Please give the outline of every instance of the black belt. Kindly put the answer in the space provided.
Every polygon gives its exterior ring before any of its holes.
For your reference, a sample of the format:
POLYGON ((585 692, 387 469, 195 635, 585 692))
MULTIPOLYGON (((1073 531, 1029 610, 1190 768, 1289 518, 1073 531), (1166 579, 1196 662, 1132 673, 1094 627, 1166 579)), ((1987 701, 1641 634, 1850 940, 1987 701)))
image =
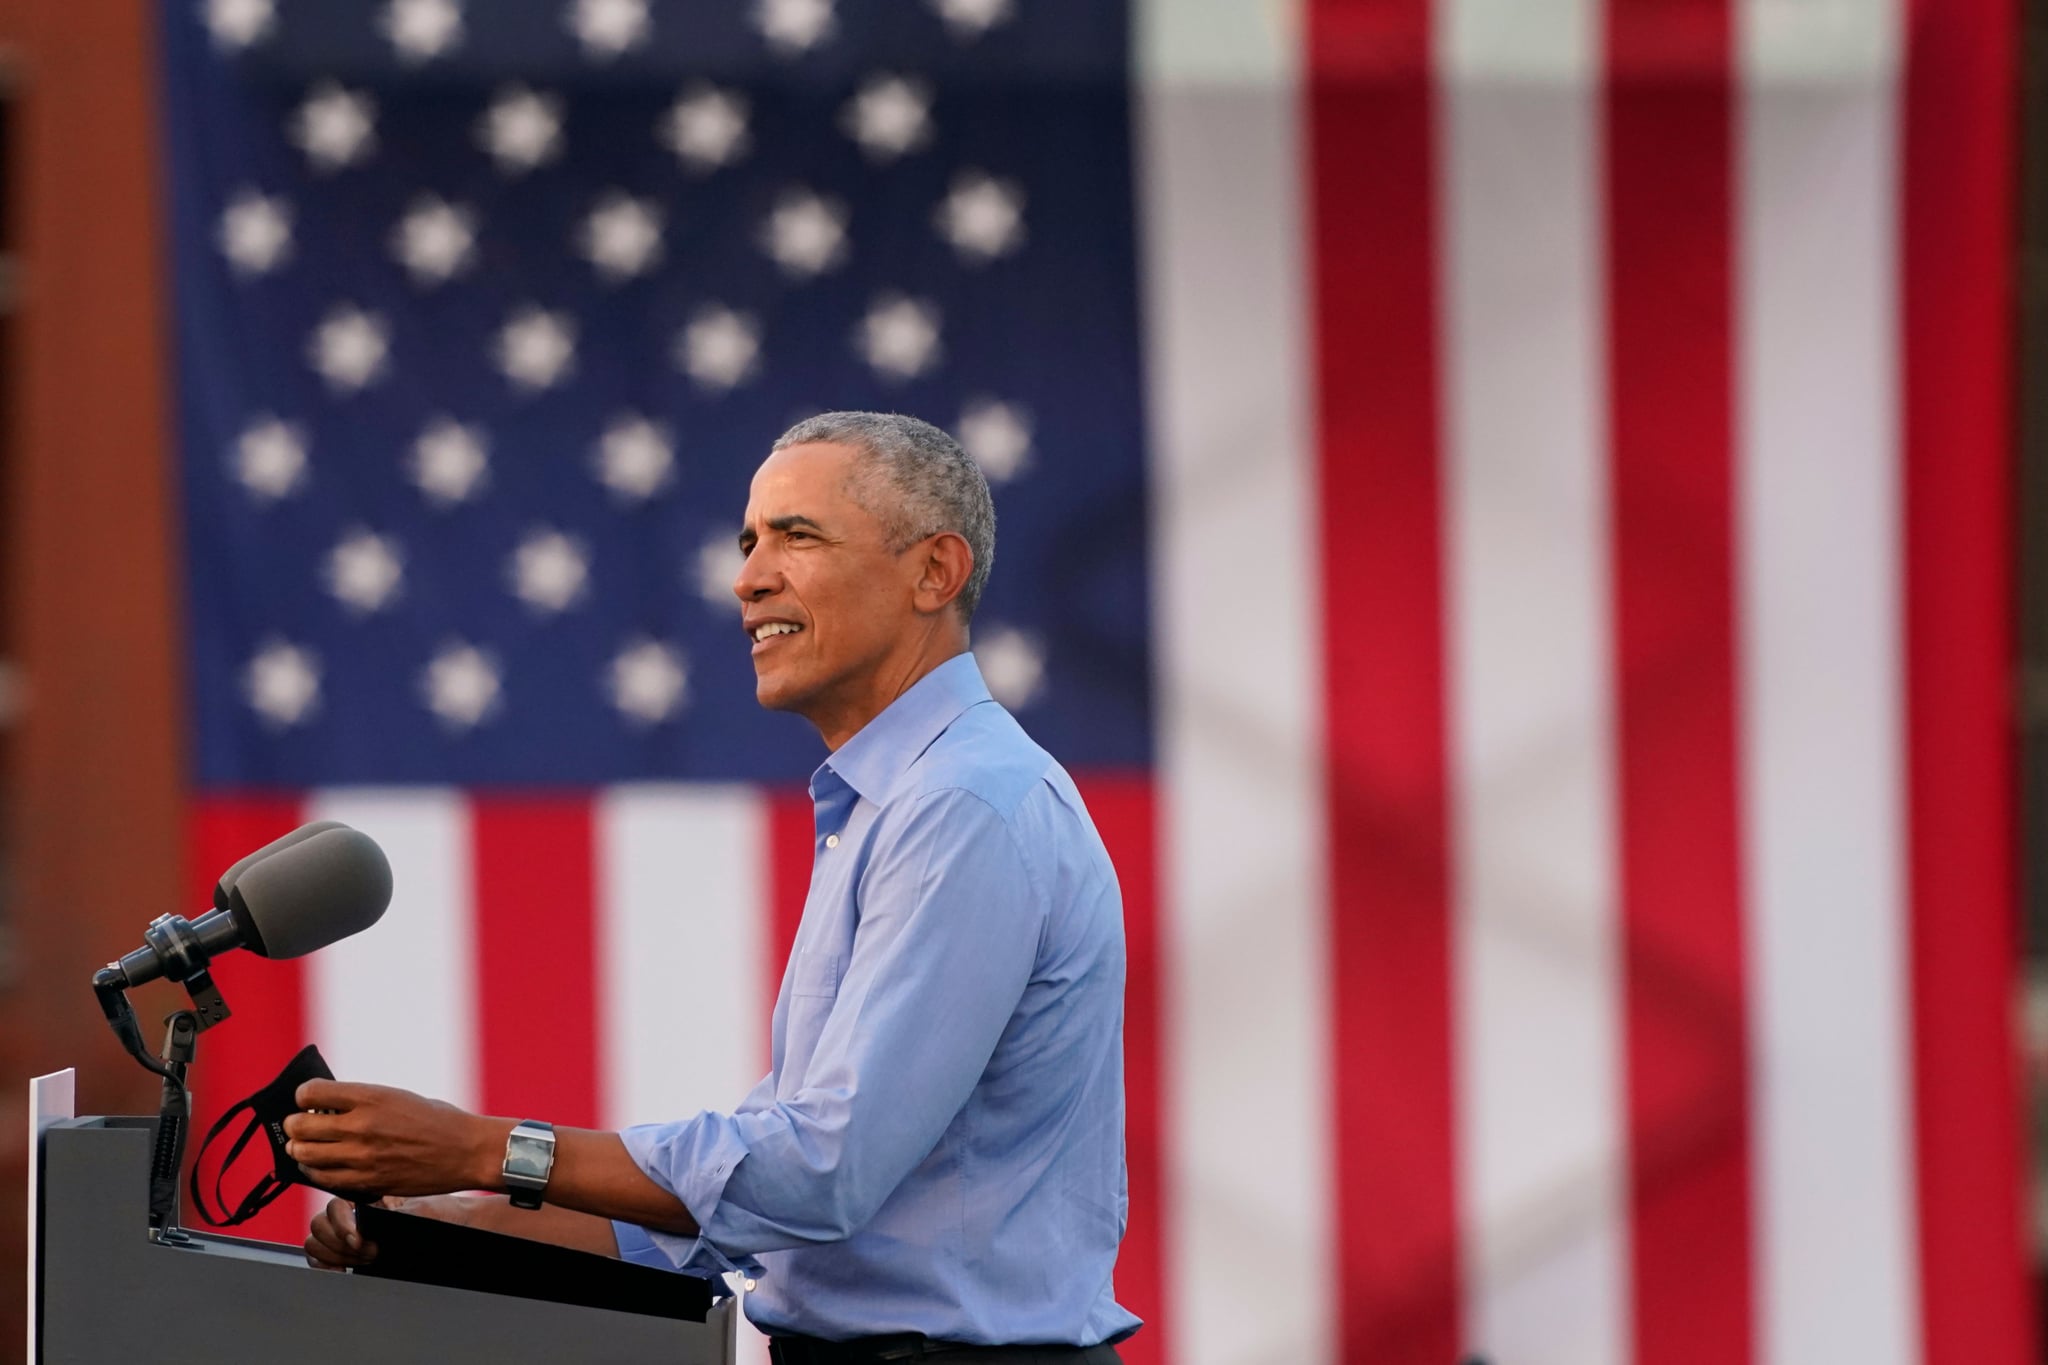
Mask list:
POLYGON ((1037 1362, 1070 1361, 1092 1365, 1115 1365, 1119 1358, 1108 1345, 1091 1348, 1055 1345, 980 1345, 931 1339, 918 1334, 900 1334, 835 1341, 799 1336, 771 1336, 769 1349, 775 1365, 885 1365, 892 1362, 941 1361, 1037 1362))

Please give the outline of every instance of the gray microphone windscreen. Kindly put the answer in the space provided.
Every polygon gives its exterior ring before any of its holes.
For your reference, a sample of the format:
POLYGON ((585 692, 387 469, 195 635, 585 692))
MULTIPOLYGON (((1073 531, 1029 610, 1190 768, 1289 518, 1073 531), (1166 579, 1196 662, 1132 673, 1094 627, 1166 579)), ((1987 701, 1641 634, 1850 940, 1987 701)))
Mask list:
POLYGON ((240 878, 253 864, 329 829, 346 828, 339 821, 322 820, 306 824, 246 855, 224 872, 218 880, 214 894, 215 908, 225 910, 229 908, 229 897, 240 878))
POLYGON ((230 895, 230 911, 244 932, 244 947, 272 959, 300 957, 372 926, 388 907, 393 885, 390 867, 379 845, 361 832, 338 824, 264 858, 244 871, 230 895))

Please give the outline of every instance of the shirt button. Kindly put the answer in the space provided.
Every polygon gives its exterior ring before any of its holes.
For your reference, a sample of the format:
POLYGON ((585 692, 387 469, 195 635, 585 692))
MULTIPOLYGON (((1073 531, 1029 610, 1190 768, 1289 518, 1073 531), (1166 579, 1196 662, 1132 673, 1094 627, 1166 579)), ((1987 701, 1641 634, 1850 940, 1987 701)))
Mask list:
POLYGON ((828 835, 825 841, 827 848, 837 848, 839 841, 839 836, 834 835, 828 835))

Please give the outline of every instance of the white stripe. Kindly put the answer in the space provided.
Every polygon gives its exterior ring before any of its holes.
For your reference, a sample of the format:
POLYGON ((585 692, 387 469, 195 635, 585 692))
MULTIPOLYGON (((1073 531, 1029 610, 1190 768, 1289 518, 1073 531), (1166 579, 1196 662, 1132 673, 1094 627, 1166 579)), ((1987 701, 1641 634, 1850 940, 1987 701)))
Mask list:
POLYGON ((1835 80, 1819 82, 1788 27, 1785 0, 1751 0, 1740 9, 1744 66, 1740 232, 1741 594, 1747 889, 1757 1101, 1754 1107, 1760 1365, 1798 1365, 1820 1359, 1903 1365, 1918 1359, 1902 885, 1900 579, 1896 322, 1894 15, 1885 3, 1817 7, 1836 18, 1860 16, 1864 34, 1839 34, 1835 80))
POLYGON ((306 958, 306 1009, 313 1036, 338 1076, 404 1088, 469 1108, 477 1103, 474 912, 471 819, 466 797, 447 789, 334 789, 313 794, 304 818, 341 820, 374 838, 390 861, 395 885, 391 906, 377 926, 306 958))
POLYGON ((1804 82, 1824 86, 1841 81, 1889 83, 1898 65, 1902 36, 1892 0, 1742 0, 1735 17, 1742 73, 1753 88, 1770 87, 1782 90, 1804 82))
POLYGON ((1521 83, 1566 87, 1567 93, 1586 94, 1597 69, 1597 11, 1589 0, 1448 0, 1434 8, 1439 68, 1456 93, 1480 93, 1488 87, 1521 83))
POLYGON ((1628 1279, 1613 839, 1606 440, 1596 12, 1580 0, 1458 0, 1442 13, 1441 79, 1445 80, 1447 555, 1454 801, 1458 1152, 1467 1336, 1471 1349, 1517 1365, 1619 1365, 1628 1358, 1628 1279))
MULTIPOLYGON (((1141 95, 1211 92, 1233 87, 1248 87, 1270 105, 1277 92, 1295 87, 1299 81, 1301 29, 1306 20, 1299 0, 1250 5, 1233 0, 1140 0, 1135 12, 1141 95)), ((1175 178, 1191 170, 1180 156, 1164 164, 1148 157, 1141 159, 1141 170, 1152 166, 1175 178)), ((1148 149, 1158 144, 1148 140, 1158 133, 1148 111, 1141 110, 1148 149)), ((1296 210, 1291 198, 1284 211, 1292 215, 1296 210)), ((1147 195, 1146 209, 1161 201, 1147 195)), ((1299 285, 1289 284, 1290 293, 1300 294, 1299 285)))
POLYGON ((1314 467, 1311 435, 1294 17, 1291 6, 1153 0, 1140 6, 1139 144, 1156 512, 1152 574, 1160 620, 1161 931, 1165 1009, 1166 1262, 1172 1356, 1189 1365, 1327 1361, 1335 1356, 1331 1288, 1325 854, 1316 637, 1314 467))
MULTIPOLYGON (((606 1127, 676 1120, 706 1109, 730 1112, 767 1070, 769 904, 766 800, 750 786, 642 785, 608 788, 596 801, 598 963, 606 1127)), ((766 1338, 744 1321, 737 1328, 738 1365, 766 1365, 766 1338)))
POLYGON ((764 797, 748 786, 648 786, 611 787, 598 798, 596 817, 599 877, 599 954, 607 1126, 680 1119, 701 1110, 731 1111, 765 1072, 770 999, 767 994, 768 851, 764 797))

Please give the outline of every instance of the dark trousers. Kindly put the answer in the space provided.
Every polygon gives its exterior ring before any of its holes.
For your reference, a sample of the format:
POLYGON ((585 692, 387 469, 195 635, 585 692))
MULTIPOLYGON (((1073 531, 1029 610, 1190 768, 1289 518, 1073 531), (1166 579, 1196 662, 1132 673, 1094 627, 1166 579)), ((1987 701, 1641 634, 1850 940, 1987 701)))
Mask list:
POLYGON ((1109 1344, 1087 1347, 1048 1345, 982 1346, 932 1340, 912 1334, 835 1342, 796 1336, 770 1337, 770 1352, 774 1365, 892 1365, 896 1362, 941 1361, 967 1365, 971 1362, 1000 1362, 1004 1365, 1120 1365, 1120 1358, 1109 1344))

